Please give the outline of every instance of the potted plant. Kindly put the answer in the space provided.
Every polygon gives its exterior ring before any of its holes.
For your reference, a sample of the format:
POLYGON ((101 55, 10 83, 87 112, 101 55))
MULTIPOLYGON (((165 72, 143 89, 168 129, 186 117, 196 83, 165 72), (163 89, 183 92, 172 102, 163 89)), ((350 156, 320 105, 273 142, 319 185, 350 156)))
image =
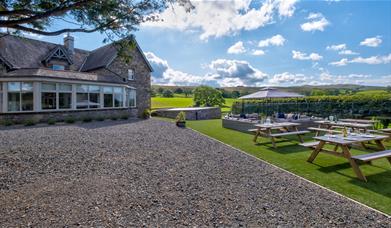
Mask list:
POLYGON ((179 127, 185 127, 186 125, 186 117, 185 112, 181 111, 182 112, 179 112, 175 120, 176 125, 179 127))

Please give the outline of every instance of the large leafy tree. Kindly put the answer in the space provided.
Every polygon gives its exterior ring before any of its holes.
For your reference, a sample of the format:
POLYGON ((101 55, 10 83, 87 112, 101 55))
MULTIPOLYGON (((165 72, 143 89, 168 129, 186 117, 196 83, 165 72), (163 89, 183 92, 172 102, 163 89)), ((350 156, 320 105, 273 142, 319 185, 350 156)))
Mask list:
POLYGON ((222 92, 218 90, 208 86, 200 86, 196 88, 195 88, 193 92, 194 97, 193 99, 194 103, 198 106, 202 105, 203 106, 209 106, 207 107, 214 106, 219 106, 224 105, 225 101, 222 95, 222 92))
POLYGON ((169 6, 172 3, 177 2, 188 10, 193 8, 189 0, 0 0, 0 28, 5 28, 10 33, 18 33, 25 32, 48 36, 54 36, 72 32, 77 32, 88 33, 99 32, 105 34, 104 42, 116 41, 121 50, 128 46, 133 45, 132 34, 140 24, 146 21, 154 21, 159 20, 157 13, 169 6), (63 27, 55 30, 50 26, 57 21, 62 21, 63 27))

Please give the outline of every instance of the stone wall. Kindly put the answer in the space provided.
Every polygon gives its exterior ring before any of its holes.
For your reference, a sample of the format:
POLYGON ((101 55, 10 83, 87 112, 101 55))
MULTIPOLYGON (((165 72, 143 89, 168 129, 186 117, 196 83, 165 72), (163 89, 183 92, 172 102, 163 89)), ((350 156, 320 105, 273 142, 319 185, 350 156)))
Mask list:
POLYGON ((0 121, 10 120, 16 123, 22 123, 26 120, 33 120, 36 122, 46 122, 50 119, 53 119, 57 121, 63 121, 67 118, 71 117, 77 120, 81 120, 86 117, 90 118, 95 119, 99 117, 110 118, 114 116, 118 118, 122 117, 124 115, 128 116, 129 118, 133 118, 138 117, 137 109, 133 108, 118 108, 114 109, 90 110, 71 110, 67 111, 45 112, 34 112, 14 113, 10 114, 0 113, 0 121))
POLYGON ((179 112, 184 111, 186 115, 186 119, 189 120, 197 120, 216 119, 220 119, 221 117, 221 109, 218 107, 213 107, 215 108, 211 108, 203 109, 204 108, 191 110, 181 109, 164 109, 156 110, 155 112, 157 116, 169 118, 176 118, 179 112))
POLYGON ((127 80, 128 76, 128 69, 132 69, 134 72, 134 80, 128 80, 127 83, 130 86, 135 87, 137 92, 136 103, 136 107, 138 111, 139 117, 145 109, 151 109, 151 95, 150 97, 151 89, 151 74, 150 70, 141 53, 140 53, 137 48, 131 51, 131 59, 130 63, 126 63, 118 57, 107 67, 107 69, 104 68, 93 71, 98 74, 110 75, 114 77, 121 77, 127 80))

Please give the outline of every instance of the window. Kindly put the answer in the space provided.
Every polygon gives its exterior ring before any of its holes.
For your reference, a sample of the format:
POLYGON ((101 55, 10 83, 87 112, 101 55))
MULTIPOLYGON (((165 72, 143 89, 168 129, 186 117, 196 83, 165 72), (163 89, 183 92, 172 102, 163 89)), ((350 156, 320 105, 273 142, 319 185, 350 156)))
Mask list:
POLYGON ((65 70, 65 66, 61 65, 52 65, 52 69, 55 70, 65 70))
POLYGON ((55 109, 57 108, 56 101, 57 101, 56 96, 56 83, 42 83, 41 86, 41 106, 42 110, 48 110, 55 109))
POLYGON ((33 84, 30 82, 9 82, 8 85, 8 111, 32 111, 33 109, 33 84))
POLYGON ((100 108, 100 88, 99 86, 91 85, 78 85, 77 88, 77 92, 76 96, 77 104, 76 102, 77 109, 96 108, 100 108))
POLYGON ((114 87, 114 106, 117 107, 123 107, 123 89, 120 87, 114 87))
POLYGON ((104 99, 104 107, 113 107, 113 87, 103 87, 104 99))
POLYGON ((127 103, 128 107, 136 107, 136 90, 132 89, 128 89, 127 92, 127 103))
POLYGON ((59 105, 59 109, 68 109, 72 108, 72 85, 70 84, 59 83, 58 86, 59 91, 58 93, 59 105))
POLYGON ((2 103, 3 97, 2 88, 2 84, 0 81, 0 114, 2 111, 2 103))
POLYGON ((134 80, 134 71, 132 69, 128 69, 128 80, 134 80))

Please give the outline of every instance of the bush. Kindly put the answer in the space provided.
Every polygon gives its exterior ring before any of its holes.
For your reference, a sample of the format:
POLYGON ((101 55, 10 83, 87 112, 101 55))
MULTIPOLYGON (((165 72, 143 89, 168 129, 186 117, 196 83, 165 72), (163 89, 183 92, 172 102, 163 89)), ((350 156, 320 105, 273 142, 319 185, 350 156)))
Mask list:
POLYGON ((103 116, 99 116, 95 119, 98 121, 104 121, 105 119, 105 117, 103 116))
POLYGON ((119 117, 123 120, 125 120, 129 119, 129 118, 128 114, 123 114, 119 117))
POLYGON ((54 125, 56 122, 56 120, 52 118, 48 119, 47 123, 50 125, 54 125))
POLYGON ((151 110, 145 109, 142 114, 142 118, 145 119, 151 118, 150 117, 151 114, 150 111, 151 110))
POLYGON ((163 97, 174 97, 174 93, 170 90, 166 89, 168 90, 164 90, 162 94, 163 97))
POLYGON ((112 115, 110 119, 115 121, 116 120, 118 119, 118 116, 114 115, 113 116, 112 115))
POLYGON ((186 120, 186 116, 185 112, 181 111, 182 112, 179 112, 175 120, 175 122, 178 122, 176 123, 181 122, 185 122, 186 120))
POLYGON ((76 121, 74 117, 73 116, 69 116, 65 118, 65 122, 68 123, 74 123, 76 121))
POLYGON ((91 122, 92 120, 93 119, 89 116, 84 116, 82 119, 83 122, 91 122))
POLYGON ((149 114, 153 117, 154 117, 158 116, 156 111, 153 111, 149 114))
POLYGON ((6 120, 3 120, 0 124, 6 126, 10 126, 14 124, 12 120, 8 119, 4 119, 6 120))
POLYGON ((36 124, 36 121, 33 119, 27 119, 23 122, 24 126, 32 126, 36 124))

